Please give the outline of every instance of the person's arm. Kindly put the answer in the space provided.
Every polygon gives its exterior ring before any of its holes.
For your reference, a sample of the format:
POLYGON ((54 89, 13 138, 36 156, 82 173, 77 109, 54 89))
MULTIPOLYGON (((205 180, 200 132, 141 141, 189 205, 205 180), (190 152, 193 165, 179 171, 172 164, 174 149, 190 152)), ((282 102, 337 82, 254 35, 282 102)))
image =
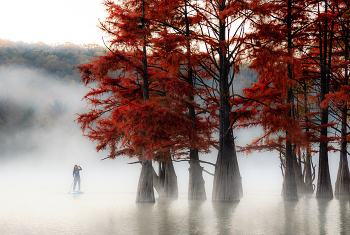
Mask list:
POLYGON ((83 170, 82 169, 79 165, 79 170, 83 170))

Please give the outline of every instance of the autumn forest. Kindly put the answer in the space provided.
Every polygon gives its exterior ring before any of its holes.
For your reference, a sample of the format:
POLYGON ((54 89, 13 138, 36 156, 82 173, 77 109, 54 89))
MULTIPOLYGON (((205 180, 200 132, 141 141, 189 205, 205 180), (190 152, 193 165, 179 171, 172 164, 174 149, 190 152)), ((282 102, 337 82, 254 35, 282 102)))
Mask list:
POLYGON ((298 200, 298 193, 316 193, 316 197, 332 199, 333 195, 349 197, 349 172, 347 156, 349 113, 349 63, 350 3, 342 0, 308 1, 289 0, 285 1, 235 1, 231 0, 211 1, 130 0, 119 2, 105 0, 103 4, 108 15, 98 26, 108 35, 104 40, 108 53, 78 67, 84 85, 96 84, 84 98, 89 102, 89 110, 77 119, 85 136, 95 142, 97 151, 108 150, 110 159, 123 155, 135 158, 142 165, 137 192, 136 202, 154 202, 154 187, 160 196, 177 197, 177 180, 173 165, 178 161, 189 161, 188 199, 206 199, 202 164, 209 164, 199 159, 199 153, 207 153, 214 148, 218 150, 213 183, 212 200, 222 202, 238 201, 242 197, 244 188, 237 159, 237 152, 271 151, 280 159, 283 178, 282 193, 283 200, 298 200), (239 128, 261 127, 263 134, 246 146, 236 146, 234 132, 239 128), (339 171, 333 190, 329 173, 328 155, 332 150, 340 154, 339 171), (256 74, 256 80, 251 80, 247 88, 238 91, 233 84, 243 67, 256 74), (159 173, 155 172, 151 162, 159 162, 159 173), (319 155, 319 162, 314 164, 311 158, 319 155))
MULTIPOLYGON (((283 180, 281 194, 284 201, 297 201, 300 194, 315 194, 316 198, 331 199, 335 197, 350 199, 350 175, 348 162, 350 82, 350 2, 345 0, 292 0, 282 1, 250 0, 156 0, 130 0, 120 1, 104 0, 102 4, 108 16, 100 20, 98 26, 104 33, 103 46, 66 44, 51 46, 41 43, 25 43, 0 40, 0 64, 31 67, 42 74, 50 74, 59 83, 82 84, 90 89, 82 99, 87 102, 86 108, 77 114, 75 122, 81 129, 83 136, 95 143, 96 151, 104 151, 109 154, 102 161, 109 161, 122 156, 130 157, 130 164, 139 164, 141 169, 136 196, 137 203, 155 203, 155 189, 160 197, 178 197, 178 183, 174 165, 178 162, 188 162, 188 199, 208 199, 203 176, 204 165, 209 164, 215 167, 211 200, 217 202, 237 202, 245 195, 237 154, 251 154, 268 151, 280 160, 281 176, 283 180), (243 147, 236 145, 235 131, 253 129, 260 129, 262 134, 243 147), (340 158, 337 179, 331 179, 329 167, 329 153, 339 154, 340 158), (205 161, 199 157, 214 150, 219 152, 213 162, 205 161), (155 161, 160 169, 154 169, 155 161), (317 155, 318 163, 312 160, 317 155)), ((17 105, 15 100, 8 97, 0 99, 0 129, 5 135, 0 136, 0 146, 3 154, 10 152, 11 146, 10 133, 29 128, 47 129, 60 115, 64 115, 64 104, 58 100, 48 103, 45 111, 37 115, 32 107, 24 107, 17 105)), ((32 146, 24 140, 18 140, 12 143, 18 146, 17 151, 28 151, 32 146)))

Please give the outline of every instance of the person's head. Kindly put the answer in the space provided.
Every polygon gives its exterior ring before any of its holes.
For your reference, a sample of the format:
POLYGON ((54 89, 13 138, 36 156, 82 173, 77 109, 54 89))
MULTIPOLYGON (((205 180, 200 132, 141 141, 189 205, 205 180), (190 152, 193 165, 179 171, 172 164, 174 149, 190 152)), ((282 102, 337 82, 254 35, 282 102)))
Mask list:
POLYGON ((78 166, 76 165, 75 164, 73 170, 78 170, 78 166))

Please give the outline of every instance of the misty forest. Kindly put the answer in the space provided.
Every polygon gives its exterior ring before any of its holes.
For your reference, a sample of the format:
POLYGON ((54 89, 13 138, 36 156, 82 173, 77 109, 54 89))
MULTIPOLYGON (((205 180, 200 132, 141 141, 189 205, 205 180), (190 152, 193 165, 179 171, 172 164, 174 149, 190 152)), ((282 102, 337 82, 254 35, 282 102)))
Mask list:
MULTIPOLYGON (((177 0, 128 0, 120 1, 104 0, 101 4, 107 16, 96 23, 105 36, 101 39, 104 47, 96 44, 80 45, 69 43, 50 45, 41 42, 31 43, 0 39, 0 157, 3 164, 10 164, 13 159, 38 154, 44 146, 57 166, 69 161, 59 151, 66 148, 64 144, 51 148, 65 138, 76 150, 67 154, 72 158, 82 152, 79 162, 92 153, 95 160, 88 169, 104 174, 117 165, 118 177, 109 177, 107 181, 133 179, 129 186, 133 192, 127 196, 134 204, 125 210, 136 216, 138 229, 130 231, 133 222, 128 222, 128 230, 121 230, 122 223, 101 233, 173 234, 350 234, 350 228, 346 222, 350 217, 350 178, 348 155, 350 112, 350 2, 340 0, 289 0, 285 1, 245 0, 177 0), (185 207, 188 211, 188 230, 181 230, 181 222, 172 221, 185 207), (256 225, 246 213, 260 213, 256 225), (213 225, 205 215, 207 210, 218 222, 213 225), (268 185, 278 182, 277 197, 268 185), (266 200, 264 210, 256 208, 266 200)), ((112 221, 126 217, 126 212, 105 218, 112 221)), ((79 200, 90 195, 87 189, 84 195, 70 195, 79 200)), ((82 189, 86 181, 83 176, 89 172, 82 170, 82 189)), ((104 200, 101 195, 96 201, 104 200)))

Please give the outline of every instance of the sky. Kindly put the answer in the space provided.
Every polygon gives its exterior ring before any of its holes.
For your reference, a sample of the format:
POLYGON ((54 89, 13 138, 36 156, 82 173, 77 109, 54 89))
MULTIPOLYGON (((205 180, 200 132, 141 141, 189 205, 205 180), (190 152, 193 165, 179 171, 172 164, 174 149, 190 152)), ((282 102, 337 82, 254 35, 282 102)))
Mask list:
POLYGON ((0 3, 0 38, 14 41, 33 42, 43 42, 47 44, 52 44, 70 42, 76 44, 89 44, 91 43, 103 45, 102 39, 103 33, 97 26, 99 17, 103 21, 104 13, 104 9, 101 4, 102 0, 22 0, 10 1, 2 0, 0 3))

